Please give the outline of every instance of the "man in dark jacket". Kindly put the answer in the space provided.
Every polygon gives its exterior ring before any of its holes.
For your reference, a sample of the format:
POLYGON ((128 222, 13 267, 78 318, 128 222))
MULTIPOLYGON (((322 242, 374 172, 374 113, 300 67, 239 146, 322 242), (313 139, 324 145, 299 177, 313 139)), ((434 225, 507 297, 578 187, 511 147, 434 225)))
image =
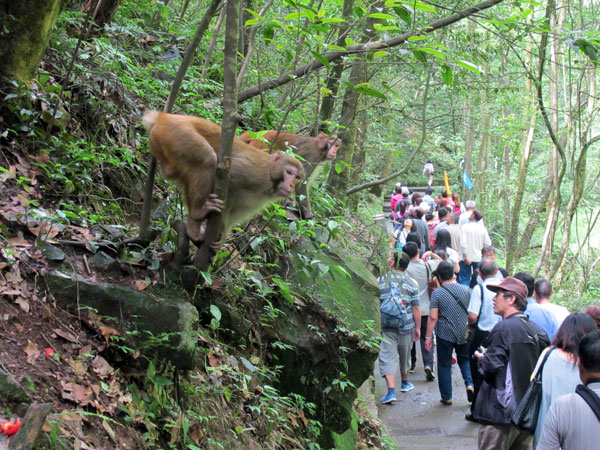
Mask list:
POLYGON ((542 350, 550 344, 547 334, 534 323, 529 321, 523 312, 526 308, 527 288, 523 282, 513 277, 507 277, 499 284, 486 286, 497 295, 493 298, 494 312, 504 319, 496 325, 482 345, 487 348, 482 352, 478 351, 474 354, 478 359, 478 370, 483 379, 481 389, 477 397, 472 416, 481 423, 479 431, 478 442, 479 450, 531 449, 533 444, 533 436, 521 432, 510 424, 510 419, 528 387, 531 374, 542 350))

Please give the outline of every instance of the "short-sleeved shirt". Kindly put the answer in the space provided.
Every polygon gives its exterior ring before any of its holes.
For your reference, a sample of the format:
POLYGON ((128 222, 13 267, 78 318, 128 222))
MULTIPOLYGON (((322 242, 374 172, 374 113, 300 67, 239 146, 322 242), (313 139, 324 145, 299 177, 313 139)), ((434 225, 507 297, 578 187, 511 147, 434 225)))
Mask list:
POLYGON ((468 313, 473 313, 479 316, 477 327, 483 331, 491 331, 492 329, 501 318, 501 317, 493 313, 493 300, 495 293, 486 288, 488 284, 499 284, 501 280, 495 277, 485 279, 481 284, 475 286, 472 291, 468 308, 468 313), (481 298, 482 288, 483 286, 483 307, 481 298))
POLYGON ((529 317, 531 321, 537 324, 544 329, 551 340, 552 340, 565 318, 569 315, 569 311, 565 308, 559 305, 551 303, 545 303, 541 304, 534 302, 527 305, 525 313, 529 317))
POLYGON ((434 291, 431 296, 430 303, 430 309, 438 308, 438 321, 436 325, 436 334, 438 338, 457 344, 464 344, 467 325, 467 310, 470 298, 471 290, 467 287, 457 283, 451 283, 442 286, 434 291))
POLYGON ((411 260, 406 270, 406 274, 416 281, 418 286, 421 310, 421 315, 426 317, 429 313, 430 298, 428 290, 428 281, 434 269, 433 269, 420 259, 411 260))
POLYGON ((391 294, 398 298, 402 298, 407 308, 407 321, 401 329, 391 328, 383 328, 389 331, 396 331, 400 334, 407 334, 413 330, 415 326, 412 307, 419 307, 419 293, 417 283, 405 272, 393 271, 389 275, 379 278, 380 294, 380 303, 391 294))

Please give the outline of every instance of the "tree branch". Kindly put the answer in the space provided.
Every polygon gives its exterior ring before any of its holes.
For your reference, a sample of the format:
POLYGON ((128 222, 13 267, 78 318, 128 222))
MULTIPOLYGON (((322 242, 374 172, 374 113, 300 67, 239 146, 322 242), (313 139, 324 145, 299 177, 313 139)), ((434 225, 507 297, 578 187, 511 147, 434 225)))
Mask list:
MULTIPOLYGON (((427 34, 455 23, 465 18, 496 5, 504 0, 487 0, 439 20, 433 21, 416 31, 405 33, 395 38, 380 42, 373 42, 346 47, 348 48, 344 51, 335 51, 323 55, 324 59, 330 62, 352 54, 363 53, 386 49, 398 46, 407 41, 411 36, 427 34)), ((237 99, 239 104, 263 92, 283 85, 291 81, 304 76, 324 66, 323 62, 315 60, 298 68, 294 71, 266 81, 240 92, 237 99)))

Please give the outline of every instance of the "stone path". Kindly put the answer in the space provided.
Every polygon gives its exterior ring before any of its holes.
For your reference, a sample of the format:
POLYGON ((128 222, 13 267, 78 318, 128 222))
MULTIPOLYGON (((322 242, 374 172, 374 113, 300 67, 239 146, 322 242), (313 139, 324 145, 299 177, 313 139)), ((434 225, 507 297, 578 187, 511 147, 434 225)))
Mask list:
MULTIPOLYGON (((375 369, 375 388, 378 416, 387 427, 390 435, 394 440, 399 449, 414 449, 425 450, 452 449, 473 450, 477 449, 477 425, 464 419, 465 414, 469 412, 469 405, 466 398, 464 384, 457 365, 453 366, 452 376, 453 382, 453 405, 448 407, 441 404, 437 381, 429 382, 425 380, 423 366, 420 359, 417 364, 416 372, 409 375, 409 380, 415 385, 415 389, 406 393, 399 392, 397 387, 397 395, 398 400, 390 405, 383 405, 378 401, 386 392, 385 380, 379 375, 379 369, 377 363, 375 369)), ((398 387, 400 384, 400 376, 397 372, 396 379, 398 387)))

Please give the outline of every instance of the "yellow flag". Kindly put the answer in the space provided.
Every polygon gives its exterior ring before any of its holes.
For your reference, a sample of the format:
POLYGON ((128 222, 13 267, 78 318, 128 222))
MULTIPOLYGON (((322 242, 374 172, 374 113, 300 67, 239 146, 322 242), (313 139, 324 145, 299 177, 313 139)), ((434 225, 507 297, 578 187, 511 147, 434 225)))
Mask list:
POLYGON ((449 182, 447 171, 444 171, 444 184, 446 191, 449 196, 453 195, 452 194, 450 187, 449 182))

